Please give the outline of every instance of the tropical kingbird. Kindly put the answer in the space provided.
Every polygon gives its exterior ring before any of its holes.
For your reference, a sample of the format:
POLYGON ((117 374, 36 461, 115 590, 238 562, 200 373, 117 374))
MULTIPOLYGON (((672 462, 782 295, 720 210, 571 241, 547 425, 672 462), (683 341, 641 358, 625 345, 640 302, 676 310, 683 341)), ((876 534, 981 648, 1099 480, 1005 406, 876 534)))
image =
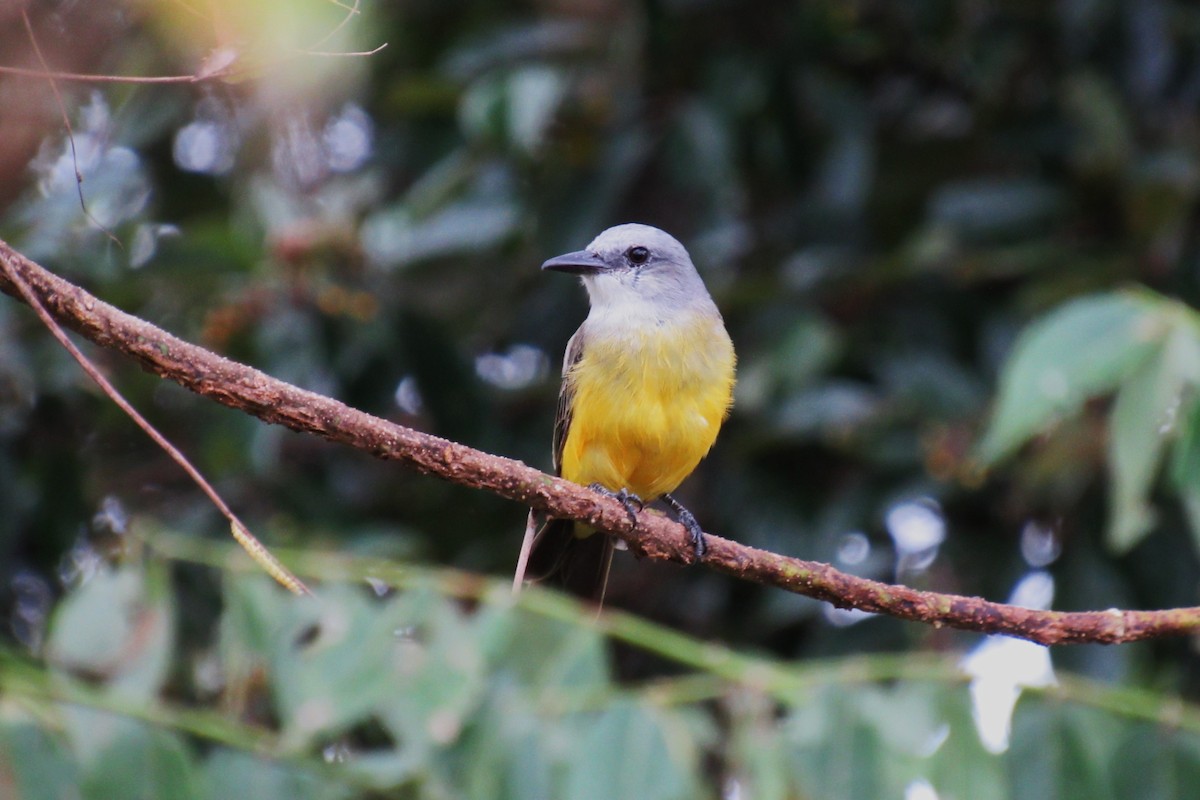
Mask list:
MULTIPOLYGON (((697 558, 704 554, 703 534, 693 515, 670 495, 708 453, 731 406, 735 374, 735 353, 721 316, 682 244, 659 228, 625 223, 602 232, 586 249, 549 259, 541 268, 579 275, 588 293, 591 312, 567 344, 553 440, 553 467, 559 476, 619 499, 634 520, 634 507, 661 498, 690 533, 697 558)), ((579 522, 550 520, 538 529, 538 516, 531 513, 514 580, 514 592, 522 585, 527 569, 533 574, 557 572, 560 583, 577 594, 601 598, 612 557, 613 539, 579 522)))

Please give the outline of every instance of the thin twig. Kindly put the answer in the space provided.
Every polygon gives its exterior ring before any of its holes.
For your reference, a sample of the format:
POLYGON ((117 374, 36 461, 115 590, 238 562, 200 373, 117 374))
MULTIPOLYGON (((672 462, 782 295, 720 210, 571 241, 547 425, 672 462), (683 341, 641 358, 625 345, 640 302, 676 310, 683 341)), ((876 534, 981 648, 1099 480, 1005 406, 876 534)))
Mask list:
POLYGON ((306 49, 314 49, 320 47, 335 36, 339 32, 356 16, 360 15, 360 6, 361 0, 354 0, 353 6, 349 8, 345 8, 346 13, 340 22, 333 28, 312 44, 306 49))
POLYGON ((26 281, 7 260, 0 260, 0 272, 16 289, 60 343, 108 397, 181 467, 228 520, 235 538, 259 565, 280 583, 296 594, 311 594, 310 590, 278 561, 248 530, 209 483, 184 455, 146 420, 100 372, 95 366, 70 340, 57 322, 49 313, 26 281))
POLYGON ((217 72, 200 78, 195 75, 155 76, 129 76, 102 74, 91 74, 55 71, 47 69, 34 69, 11 66, 0 65, 0 74, 8 74, 21 77, 27 77, 58 81, 97 83, 144 84, 170 84, 195 83, 201 80, 216 77, 223 77, 225 73, 217 72))
MULTIPOLYGON (((83 176, 79 168, 75 139, 65 102, 59 89, 56 79, 48 74, 47 78, 59 109, 62 120, 67 133, 78 197, 81 209, 86 218, 101 231, 119 248, 123 248, 119 239, 93 216, 87 206, 83 191, 83 176)), ((32 48, 43 70, 49 74, 50 71, 34 32, 27 8, 22 6, 21 13, 24 25, 32 48)))
POLYGON ((366 51, 324 51, 305 49, 297 51, 303 55, 329 57, 363 57, 375 55, 380 52, 388 46, 386 42, 370 50, 366 51))

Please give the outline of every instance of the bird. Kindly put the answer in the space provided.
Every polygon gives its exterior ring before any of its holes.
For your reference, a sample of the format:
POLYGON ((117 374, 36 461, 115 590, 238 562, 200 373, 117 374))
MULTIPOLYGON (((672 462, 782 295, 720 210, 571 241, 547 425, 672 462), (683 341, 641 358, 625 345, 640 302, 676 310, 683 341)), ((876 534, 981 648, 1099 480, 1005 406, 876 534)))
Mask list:
MULTIPOLYGON (((651 225, 627 223, 604 230, 584 249, 545 260, 540 269, 579 276, 589 298, 589 313, 566 347, 553 438, 553 468, 558 476, 620 500, 636 526, 636 509, 660 498, 689 532, 697 561, 705 553, 704 535, 694 516, 671 495, 709 452, 732 406, 736 366, 735 351, 721 315, 683 245, 671 235, 651 225)), ((557 582, 572 593, 603 602, 615 539, 572 520, 543 519, 531 510, 512 588, 519 591, 527 575, 557 575, 557 582)))

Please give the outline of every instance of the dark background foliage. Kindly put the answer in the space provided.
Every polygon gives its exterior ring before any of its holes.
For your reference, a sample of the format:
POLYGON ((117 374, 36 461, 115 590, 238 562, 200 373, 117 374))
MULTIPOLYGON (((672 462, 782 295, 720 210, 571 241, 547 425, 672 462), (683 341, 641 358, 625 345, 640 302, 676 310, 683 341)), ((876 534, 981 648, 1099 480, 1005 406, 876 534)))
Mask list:
MULTIPOLYGON (((1182 606, 1196 603, 1199 474, 1183 468, 1147 486, 1154 519, 1114 535, 1108 391, 1138 377, 1133 367, 1093 383, 1097 395, 1033 420, 1039 437, 987 468, 974 457, 1019 332, 1070 300, 1137 285, 1193 306, 1200 290, 1194 204, 1200 185, 1200 12, 1187 2, 689 2, 373 3, 324 43, 345 12, 332 3, 215 5, 206 13, 167 1, 142 5, 34 3, 29 16, 48 63, 59 70, 130 75, 188 74, 232 57, 239 78, 162 87, 58 82, 75 135, 72 154, 46 81, 0 74, 0 234, 31 257, 129 312, 279 377, 404 424, 546 468, 560 355, 587 308, 579 286, 536 269, 547 256, 582 247, 607 225, 640 220, 671 231, 687 245, 724 314, 740 357, 736 406, 714 451, 679 493, 707 529, 761 548, 829 562, 861 575, 1003 600, 1034 569, 1060 609, 1182 606), (340 57, 296 51, 367 50, 388 43, 377 55, 340 57), (72 173, 77 163, 91 220, 81 213, 72 173)), ((43 659, 52 609, 120 562, 144 563, 130 527, 217 543, 227 534, 220 517, 176 468, 88 382, 24 306, 0 301, 0 578, 8 649, 43 659)), ((90 351, 108 374, 202 470, 266 543, 508 575, 521 537, 524 509, 243 417, 141 374, 114 354, 90 351)), ((706 720, 690 781, 739 774, 763 796, 885 796, 922 774, 947 796, 1074 796, 1055 776, 1078 774, 1080 751, 1045 752, 1047 740, 1116 751, 1141 729, 1090 724, 1093 708, 1027 707, 1006 759, 1042 767, 993 766, 971 737, 964 689, 950 681, 868 704, 837 684, 802 708, 769 769, 784 795, 750 767, 779 732, 756 700, 723 712, 744 725, 706 720), (953 795, 929 765, 870 778, 820 777, 831 753, 877 760, 865 743, 888 708, 956 718, 953 746, 998 789, 953 795), (797 734, 822 707, 846 726, 797 734)), ((961 654, 977 638, 884 619, 863 619, 716 574, 618 557, 608 603, 680 631, 787 662, 854 656, 961 654)), ((177 661, 155 686, 186 705, 212 703, 195 674, 215 645, 215 621, 259 597, 213 570, 170 560, 138 579, 169 594, 177 661)), ((1054 666, 1110 684, 1194 696, 1196 652, 1190 640, 1055 650, 1054 666)), ((623 645, 615 674, 638 681, 681 671, 668 654, 623 645)), ((5 65, 39 67, 17 9, 6 10, 0 47, 5 65)), ((612 742, 646 728, 653 707, 616 705, 612 742)), ((450 784, 396 777, 420 797, 450 784)), ((690 784, 665 780, 650 796, 677 796, 690 784)), ((1173 766, 1200 764, 1190 738, 1173 766)), ((338 729, 371 740, 352 713, 338 729)), ((1186 418, 1195 381, 1178 384, 1186 418)), ((1088 337, 1062 367, 1088 360, 1088 337)), ((287 721, 279 693, 267 722, 287 721)), ((531 655, 547 646, 531 622, 531 655)), ((588 796, 578 776, 565 794, 588 796)))

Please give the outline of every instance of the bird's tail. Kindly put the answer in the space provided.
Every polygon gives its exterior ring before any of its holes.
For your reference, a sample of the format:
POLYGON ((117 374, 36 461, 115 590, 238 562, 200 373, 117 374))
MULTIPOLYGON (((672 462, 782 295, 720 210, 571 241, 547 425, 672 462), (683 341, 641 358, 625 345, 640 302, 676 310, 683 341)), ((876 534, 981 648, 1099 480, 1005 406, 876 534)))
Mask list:
POLYGON ((514 592, 518 592, 526 580, 549 583, 577 596, 587 598, 602 605, 607 585, 614 547, 612 538, 571 520, 548 519, 530 511, 513 585, 514 592))

